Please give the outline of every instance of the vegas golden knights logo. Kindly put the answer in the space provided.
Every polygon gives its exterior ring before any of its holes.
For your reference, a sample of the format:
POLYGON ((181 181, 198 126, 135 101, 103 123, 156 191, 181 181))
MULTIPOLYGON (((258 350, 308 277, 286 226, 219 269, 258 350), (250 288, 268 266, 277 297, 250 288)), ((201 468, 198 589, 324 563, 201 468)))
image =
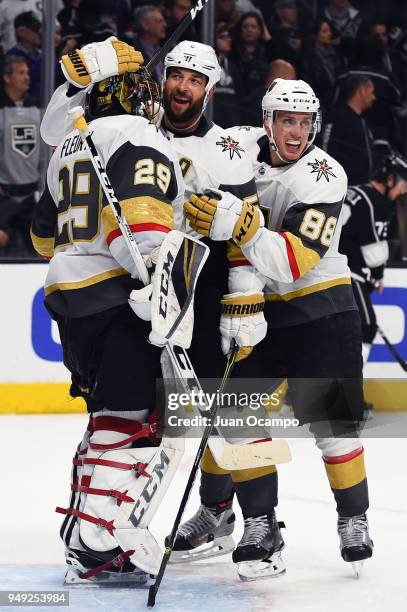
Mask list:
POLYGON ((35 124, 27 124, 21 125, 11 125, 11 138, 12 150, 25 158, 30 157, 37 145, 37 128, 35 124))

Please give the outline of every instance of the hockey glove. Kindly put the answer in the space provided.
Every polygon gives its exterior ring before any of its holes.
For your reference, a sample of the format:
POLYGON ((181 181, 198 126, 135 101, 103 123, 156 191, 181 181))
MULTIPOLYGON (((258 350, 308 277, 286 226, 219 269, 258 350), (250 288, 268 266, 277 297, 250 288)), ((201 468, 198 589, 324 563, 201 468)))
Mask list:
POLYGON ((230 193, 217 190, 212 190, 210 195, 191 195, 190 200, 184 204, 185 214, 193 230, 216 241, 232 239, 239 246, 247 245, 255 236, 259 228, 264 226, 264 218, 259 208, 241 200, 230 193))
POLYGON ((231 351, 232 340, 235 340, 240 348, 235 361, 239 361, 250 355, 254 346, 260 342, 265 338, 267 331, 267 323, 263 315, 264 305, 264 296, 260 293, 255 294, 238 292, 225 295, 221 302, 221 318, 220 322, 221 344, 223 353, 227 354, 231 351))
POLYGON ((144 61, 142 54, 126 43, 120 41, 115 37, 110 37, 104 41, 86 45, 80 50, 76 49, 61 57, 61 68, 67 80, 73 85, 78 88, 84 88, 93 83, 98 82, 108 77, 121 74, 125 72, 137 72, 144 61))

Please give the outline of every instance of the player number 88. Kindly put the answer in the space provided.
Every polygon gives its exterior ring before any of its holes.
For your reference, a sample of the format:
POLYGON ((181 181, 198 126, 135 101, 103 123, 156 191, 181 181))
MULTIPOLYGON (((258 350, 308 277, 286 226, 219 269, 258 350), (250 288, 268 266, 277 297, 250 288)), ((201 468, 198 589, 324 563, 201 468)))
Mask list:
POLYGON ((336 217, 331 216, 326 219, 326 216, 323 212, 316 209, 308 209, 305 214, 299 230, 302 235, 309 239, 314 241, 320 239, 322 245, 329 247, 336 225, 337 221, 336 217))

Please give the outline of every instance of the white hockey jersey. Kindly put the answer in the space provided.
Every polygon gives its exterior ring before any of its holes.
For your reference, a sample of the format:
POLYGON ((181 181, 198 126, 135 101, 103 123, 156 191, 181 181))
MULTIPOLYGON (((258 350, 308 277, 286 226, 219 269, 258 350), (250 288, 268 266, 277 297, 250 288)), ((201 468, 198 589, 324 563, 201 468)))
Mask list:
MULTIPOLYGON (((60 142, 51 159, 47 174, 47 186, 35 210, 32 228, 33 243, 38 252, 51 260, 45 284, 46 302, 51 309, 70 317, 86 316, 126 302, 138 276, 135 266, 81 139, 77 131, 72 131, 60 142)), ((131 228, 143 257, 147 259, 152 249, 160 245, 166 234, 175 226, 179 229, 185 188, 176 156, 160 132, 143 118, 125 115, 95 119, 90 126, 94 141, 127 221, 131 228)))
MULTIPOLYGON (((185 199, 192 193, 202 193, 208 189, 215 188, 230 192, 240 198, 252 203, 258 203, 257 194, 251 162, 238 139, 230 135, 225 130, 202 117, 197 130, 192 134, 175 135, 162 126, 162 131, 177 154, 186 186, 185 199)), ((84 104, 86 90, 76 90, 65 83, 55 91, 47 108, 41 126, 41 136, 50 146, 56 146, 70 129, 68 115, 68 109, 84 104)), ((229 291, 260 291, 262 285, 252 267, 243 255, 240 249, 231 242, 227 246, 227 256, 230 266, 229 291)), ((205 277, 210 275, 218 277, 218 285, 224 284, 224 279, 219 278, 227 272, 224 261, 226 262, 225 245, 210 242, 211 252, 204 269, 204 275, 200 282, 205 282, 205 277)), ((182 230, 197 236, 185 220, 182 230)))
POLYGON ((270 322, 272 326, 280 327, 299 324, 338 312, 356 309, 351 288, 350 274, 346 257, 337 251, 341 229, 340 213, 347 186, 347 178, 342 166, 324 151, 311 145, 296 163, 275 167, 271 166, 268 136, 262 128, 239 127, 227 130, 230 135, 242 144, 252 161, 260 203, 265 219, 265 225, 259 238, 251 245, 242 248, 243 253, 256 268, 267 277, 266 288, 266 299, 269 303, 270 322))

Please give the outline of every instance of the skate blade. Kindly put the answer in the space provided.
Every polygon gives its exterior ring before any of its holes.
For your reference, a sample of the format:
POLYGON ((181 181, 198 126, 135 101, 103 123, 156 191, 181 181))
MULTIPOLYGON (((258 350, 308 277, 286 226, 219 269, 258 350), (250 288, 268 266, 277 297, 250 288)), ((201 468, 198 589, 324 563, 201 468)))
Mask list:
POLYGON ((179 551, 173 550, 170 557, 169 562, 173 564, 180 563, 187 563, 209 558, 213 558, 219 556, 232 552, 235 548, 235 543, 232 536, 226 536, 217 538, 208 544, 208 542, 194 549, 187 551, 179 551))
POLYGON ((237 569, 240 580, 245 582, 268 578, 278 578, 286 573, 285 565, 280 552, 277 552, 267 560, 261 561, 251 561, 239 562, 237 565, 237 569))
POLYGON ((356 579, 360 579, 362 572, 364 561, 362 560, 358 561, 356 561, 352 562, 352 568, 356 579))
POLYGON ((65 575, 64 586, 72 588, 100 588, 123 587, 138 587, 146 584, 148 575, 143 572, 137 573, 132 573, 131 575, 121 574, 110 574, 105 572, 88 579, 81 578, 78 571, 71 569, 69 569, 65 575))

